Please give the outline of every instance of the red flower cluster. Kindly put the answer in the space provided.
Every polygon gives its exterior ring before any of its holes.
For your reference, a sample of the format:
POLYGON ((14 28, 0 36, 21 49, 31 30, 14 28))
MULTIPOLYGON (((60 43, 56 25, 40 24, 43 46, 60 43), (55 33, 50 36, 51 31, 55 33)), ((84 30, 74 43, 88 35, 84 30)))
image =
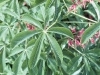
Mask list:
POLYGON ((34 30, 34 26, 29 24, 30 23, 25 23, 26 27, 27 25, 28 30, 34 30))
MULTIPOLYGON (((83 49, 85 45, 83 44, 81 44, 80 39, 81 41, 81 36, 84 31, 84 28, 83 28, 80 30, 76 32, 75 27, 70 27, 72 26, 69 27, 72 32, 74 35, 74 39, 70 39, 66 42, 68 42, 68 47, 73 46, 81 46, 83 49)), ((93 35, 94 36, 89 39, 91 43, 94 43, 94 37, 97 38, 99 38, 100 34, 99 35, 99 31, 98 31, 93 35)))
POLYGON ((75 27, 70 27, 72 26, 69 27, 72 32, 74 35, 74 39, 73 40, 71 39, 68 40, 68 47, 71 46, 78 46, 78 45, 82 47, 84 47, 84 45, 80 43, 81 35, 83 33, 84 29, 85 28, 83 28, 77 32, 76 33, 75 27))
POLYGON ((94 36, 89 39, 91 43, 94 43, 94 37, 99 38, 100 34, 99 35, 99 31, 98 31, 93 35, 94 36))
POLYGON ((68 9, 68 11, 73 10, 75 13, 76 11, 76 6, 79 5, 80 5, 85 8, 86 2, 91 2, 93 0, 76 0, 76 2, 73 1, 75 0, 71 0, 74 2, 68 9))

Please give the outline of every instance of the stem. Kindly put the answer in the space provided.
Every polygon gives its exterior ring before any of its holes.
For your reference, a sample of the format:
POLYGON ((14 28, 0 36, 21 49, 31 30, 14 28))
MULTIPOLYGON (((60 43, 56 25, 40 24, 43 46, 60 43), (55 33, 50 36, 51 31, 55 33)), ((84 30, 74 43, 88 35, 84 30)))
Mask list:
POLYGON ((0 73, 0 75, 6 74, 4 73, 0 73))
POLYGON ((71 21, 62 21, 65 23, 90 23, 88 22, 83 22, 71 21))
POLYGON ((72 48, 80 54, 84 56, 84 54, 75 48, 71 46, 72 48))
MULTIPOLYGON (((69 12, 77 16, 90 21, 96 23, 98 22, 93 20, 80 15, 73 12, 69 12)), ((63 1, 65 6, 68 10, 68 8, 64 0, 63 1)))
MULTIPOLYGON (((56 18, 55 22, 52 23, 46 30, 46 31, 50 28, 55 24, 57 23, 58 16, 57 19, 56 18)), ((61 9, 62 10, 64 6, 62 6, 61 9)), ((62 11, 58 12, 61 13, 61 12, 62 11)), ((59 17, 60 14, 58 14, 59 17)))
POLYGON ((73 12, 70 12, 73 14, 84 19, 88 20, 92 22, 96 23, 98 22, 93 20, 80 15, 73 12))
POLYGON ((52 27, 52 26, 56 24, 57 20, 56 21, 52 23, 53 24, 49 26, 46 30, 46 31, 52 27))
POLYGON ((66 8, 68 9, 68 7, 65 2, 64 0, 63 1, 63 2, 66 8))
POLYGON ((63 15, 62 19, 66 19, 66 18, 70 13, 71 12, 73 11, 67 11, 69 12, 65 13, 65 15, 63 15))

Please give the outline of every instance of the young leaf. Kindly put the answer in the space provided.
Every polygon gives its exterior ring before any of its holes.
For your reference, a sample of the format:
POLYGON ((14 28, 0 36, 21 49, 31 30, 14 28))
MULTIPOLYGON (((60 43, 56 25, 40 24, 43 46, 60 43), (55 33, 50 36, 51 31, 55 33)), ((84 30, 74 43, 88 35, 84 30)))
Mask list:
POLYGON ((94 35, 94 33, 98 31, 100 28, 100 23, 95 23, 95 24, 87 28, 83 33, 81 39, 81 43, 86 43, 89 39, 90 38, 94 35))
POLYGON ((42 29, 42 24, 37 20, 33 18, 35 17, 32 17, 32 16, 28 14, 25 14, 21 16, 21 18, 24 22, 25 21, 29 23, 32 23, 33 25, 38 27, 38 28, 42 29))
POLYGON ((36 40, 37 39, 32 39, 28 42, 27 47, 33 46, 36 40))
POLYGON ((40 57, 42 44, 43 44, 44 37, 44 33, 43 35, 42 33, 36 41, 33 48, 30 58, 28 62, 29 68, 35 67, 37 64, 40 57))
POLYGON ((73 38, 73 34, 72 33, 69 29, 62 27, 55 27, 51 28, 47 31, 50 32, 55 33, 66 36, 72 38, 73 38))
POLYGON ((38 34, 42 31, 40 30, 27 30, 29 31, 24 31, 19 33, 16 35, 15 36, 12 40, 11 43, 11 47, 14 47, 18 45, 27 39, 33 36, 34 35, 38 34))
MULTIPOLYGON (((59 61, 59 59, 60 59, 61 62, 61 64, 63 60, 63 54, 61 49, 57 41, 56 40, 53 36, 51 36, 50 34, 47 34, 47 37, 52 48, 52 49, 58 61, 59 61), (58 59, 58 58, 60 58, 58 59)), ((59 62, 58 62, 59 63, 59 62)))
POLYGON ((45 8, 48 8, 51 3, 52 0, 47 0, 45 4, 45 8))

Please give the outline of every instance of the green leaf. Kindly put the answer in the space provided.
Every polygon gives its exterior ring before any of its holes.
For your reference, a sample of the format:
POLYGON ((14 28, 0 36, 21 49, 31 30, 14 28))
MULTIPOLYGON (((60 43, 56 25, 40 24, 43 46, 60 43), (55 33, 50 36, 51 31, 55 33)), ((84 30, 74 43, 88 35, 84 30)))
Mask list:
MULTIPOLYGON (((5 15, 1 13, 0 14, 0 20, 3 21, 4 21, 5 17, 5 15)), ((1 28, 1 24, 0 26, 1 28)))
POLYGON ((9 3, 11 3, 11 8, 16 14, 20 16, 20 11, 19 4, 18 0, 13 0, 9 3))
POLYGON ((11 47, 14 47, 18 45, 27 39, 35 35, 40 33, 42 31, 40 30, 29 30, 21 32, 16 35, 15 36, 12 40, 11 43, 11 47))
POLYGON ((21 72, 21 67, 23 62, 22 62, 25 56, 24 57, 24 53, 23 51, 20 55, 15 61, 13 65, 13 69, 14 75, 20 75, 18 74, 19 72, 20 70, 21 72))
POLYGON ((84 59, 84 63, 87 70, 88 71, 90 71, 90 67, 88 59, 86 57, 82 58, 84 59))
POLYGON ((95 48, 91 50, 89 50, 85 53, 87 53, 94 56, 100 57, 100 49, 99 48, 95 48))
POLYGON ((81 72, 84 66, 84 65, 81 67, 72 74, 73 75, 80 75, 81 72))
POLYGON ((98 68, 99 71, 100 69, 99 63, 98 65, 95 60, 96 59, 94 59, 90 57, 87 58, 94 64, 96 68, 98 68))
POLYGON ((94 34, 95 33, 100 29, 100 23, 94 23, 96 24, 92 25, 85 30, 82 35, 81 39, 81 43, 86 43, 94 34))
POLYGON ((46 8, 48 8, 50 4, 51 0, 46 0, 45 7, 46 8))
POLYGON ((74 56, 74 55, 70 50, 66 49, 67 50, 63 50, 63 54, 64 58, 71 60, 74 56))
POLYGON ((30 6, 31 1, 29 0, 25 0, 26 3, 30 6))
POLYGON ((10 0, 0 0, 0 10, 1 8, 5 3, 9 1, 10 0))
POLYGON ((78 57, 74 57, 68 64, 68 73, 70 73, 70 74, 76 71, 76 70, 80 64, 82 60, 82 57, 80 56, 76 56, 78 57))
POLYGON ((15 12, 11 11, 12 10, 8 8, 4 10, 3 9, 3 13, 10 15, 16 18, 19 18, 17 14, 15 12))
POLYGON ((39 5, 45 1, 46 0, 30 0, 31 2, 31 6, 34 7, 39 5))
POLYGON ((28 42, 27 47, 33 46, 36 40, 37 39, 32 39, 28 42))
POLYGON ((45 75, 45 61, 41 60, 39 67, 38 75, 45 75))
POLYGON ((64 27, 53 27, 49 29, 48 32, 56 33, 62 35, 69 37, 73 39, 73 35, 71 31, 68 29, 64 27))
POLYGON ((92 1, 90 2, 94 8, 95 12, 96 11, 98 19, 99 22, 100 20, 100 9, 99 11, 100 8, 98 4, 96 3, 94 2, 96 1, 92 1))
POLYGON ((41 52, 41 56, 40 54, 42 60, 46 61, 47 57, 47 53, 45 52, 41 52))
POLYGON ((21 47, 16 47, 12 50, 11 51, 9 55, 9 57, 19 53, 23 51, 25 49, 21 47))
POLYGON ((0 73, 3 73, 5 68, 5 50, 1 50, 3 51, 0 51, 0 73))
POLYGON ((31 54, 28 64, 29 66, 29 68, 35 67, 37 65, 38 61, 40 58, 41 50, 44 38, 44 34, 41 34, 37 40, 36 41, 31 54))
POLYGON ((60 4, 59 5, 59 0, 54 0, 55 2, 55 13, 53 21, 55 21, 59 18, 61 11, 61 6, 59 6, 60 4))
POLYGON ((84 12, 89 13, 92 17, 96 19, 97 18, 96 13, 95 15, 92 11, 88 10, 84 10, 84 12))
POLYGON ((54 72, 57 72, 58 68, 57 70, 57 63, 55 59, 50 57, 49 55, 47 64, 50 69, 54 72))
POLYGON ((38 27, 38 28, 42 29, 42 24, 37 20, 33 18, 35 17, 32 17, 32 16, 28 14, 25 14, 21 16, 21 18, 24 22, 25 21, 29 23, 32 23, 33 25, 38 27))
POLYGON ((28 67, 29 73, 29 75, 37 75, 38 73, 38 67, 36 66, 31 69, 28 67))
POLYGON ((59 58, 62 64, 63 58, 63 54, 61 48, 58 43, 54 37, 48 34, 47 33, 47 37, 52 48, 52 50, 54 53, 58 61, 58 63, 60 63, 59 60, 59 58))
POLYGON ((90 66, 90 70, 89 74, 92 75, 98 75, 100 74, 96 74, 93 68, 91 67, 90 66))

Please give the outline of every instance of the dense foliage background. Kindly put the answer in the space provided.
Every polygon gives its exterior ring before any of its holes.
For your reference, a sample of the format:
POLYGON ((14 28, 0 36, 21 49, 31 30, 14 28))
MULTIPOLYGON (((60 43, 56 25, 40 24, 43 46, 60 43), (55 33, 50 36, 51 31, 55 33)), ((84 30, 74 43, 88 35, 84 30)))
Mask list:
POLYGON ((100 75, 100 0, 0 0, 0 75, 100 75))

